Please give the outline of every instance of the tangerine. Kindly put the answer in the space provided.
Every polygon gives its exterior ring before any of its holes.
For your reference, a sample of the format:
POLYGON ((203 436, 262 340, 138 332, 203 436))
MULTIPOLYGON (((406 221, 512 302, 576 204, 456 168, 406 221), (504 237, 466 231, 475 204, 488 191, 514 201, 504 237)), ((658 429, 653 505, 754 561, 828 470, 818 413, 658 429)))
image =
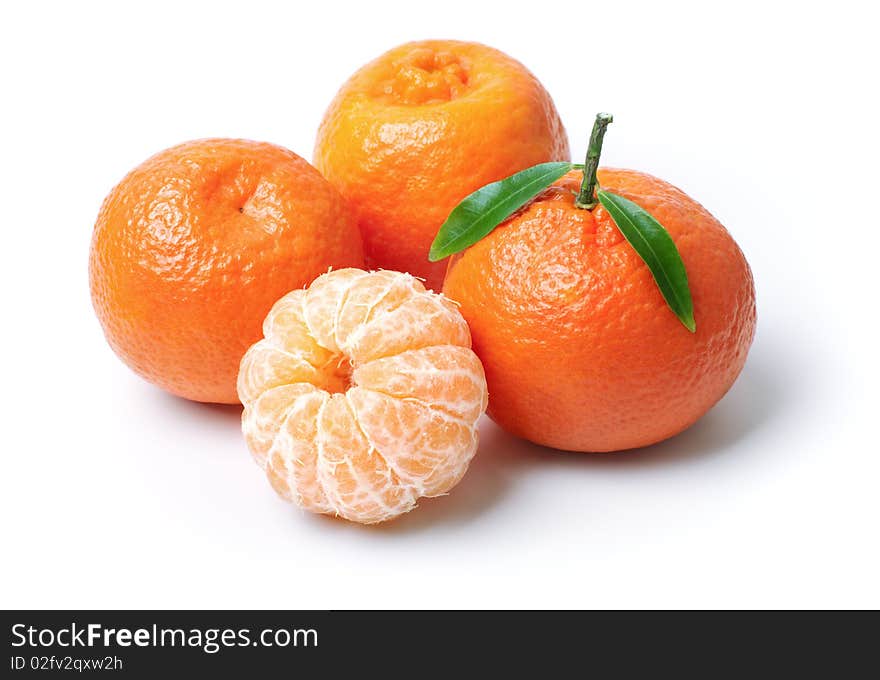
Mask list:
POLYGON ((202 402, 237 403, 236 378, 242 354, 260 335, 260 324, 275 300, 290 289, 306 285, 329 268, 363 265, 361 237, 338 192, 307 162, 293 152, 268 143, 231 139, 206 139, 188 142, 158 153, 130 172, 107 196, 98 215, 91 244, 89 271, 92 302, 110 345, 129 367, 147 380, 176 395, 202 402))
POLYGON ((474 349, 483 362, 491 397, 487 413, 507 431, 536 443, 565 450, 604 452, 644 446, 666 439, 690 426, 724 395, 742 370, 756 328, 755 293, 750 266, 730 234, 705 208, 672 185, 642 172, 604 168, 597 172, 602 189, 622 195, 651 213, 668 231, 684 261, 695 312, 696 333, 689 333, 667 306, 646 264, 627 242, 606 210, 600 206, 591 211, 574 206, 583 173, 574 169, 534 201, 449 262, 444 291, 460 308, 471 329, 474 349))
POLYGON ((279 299, 263 322, 264 338, 252 346, 242 359, 237 388, 243 405, 242 426, 249 449, 279 495, 314 513, 332 513, 356 522, 377 524, 414 509, 417 499, 445 494, 462 478, 478 446, 477 421, 487 406, 486 380, 479 360, 470 348, 470 336, 464 319, 450 300, 429 291, 414 277, 400 272, 341 269, 319 276, 306 290, 295 290, 279 299))
POLYGON ((428 288, 440 291, 446 266, 428 261, 427 255, 435 233, 455 205, 475 189, 542 161, 570 159, 568 138, 549 93, 522 64, 498 50, 477 43, 443 40, 410 42, 390 50, 356 72, 340 89, 324 116, 318 132, 314 155, 315 165, 345 197, 354 212, 363 236, 367 266, 408 272, 426 280, 428 288))

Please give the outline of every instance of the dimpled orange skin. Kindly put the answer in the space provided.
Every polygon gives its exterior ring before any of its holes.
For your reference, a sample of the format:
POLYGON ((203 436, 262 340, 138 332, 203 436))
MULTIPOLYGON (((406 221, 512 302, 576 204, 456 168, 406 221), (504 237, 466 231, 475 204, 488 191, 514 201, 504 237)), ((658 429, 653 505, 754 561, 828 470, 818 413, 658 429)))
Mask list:
POLYGON ((644 446, 666 439, 692 425, 726 393, 742 370, 755 330, 756 317, 753 278, 744 256, 728 232, 705 209, 672 185, 644 173, 604 168, 598 172, 601 187, 629 198, 650 212, 668 230, 680 252, 687 271, 697 327, 694 335, 685 328, 663 300, 649 270, 600 205, 591 212, 573 207, 582 174, 573 170, 537 199, 451 262, 443 292, 458 303, 471 331, 474 350, 483 362, 489 389, 489 415, 511 433, 548 447, 585 452, 606 452, 644 446))
POLYGON ((428 288, 440 291, 446 263, 429 263, 427 256, 430 244, 449 213, 466 195, 485 185, 538 163, 570 159, 568 139, 551 98, 536 78, 520 63, 496 49, 475 43, 435 40, 406 43, 389 51, 359 70, 343 85, 326 112, 318 132, 314 156, 315 166, 340 190, 355 211, 364 240, 367 266, 404 271, 425 279, 428 288))
POLYGON ((128 174, 105 199, 96 222, 90 251, 89 276, 93 304, 110 346, 130 368, 149 381, 178 396, 201 402, 239 403, 235 385, 239 363, 247 348, 261 336, 261 322, 276 300, 291 289, 303 287, 331 267, 363 266, 362 245, 357 228, 338 194, 309 163, 291 151, 267 143, 230 139, 206 139, 188 142, 156 154, 128 174))

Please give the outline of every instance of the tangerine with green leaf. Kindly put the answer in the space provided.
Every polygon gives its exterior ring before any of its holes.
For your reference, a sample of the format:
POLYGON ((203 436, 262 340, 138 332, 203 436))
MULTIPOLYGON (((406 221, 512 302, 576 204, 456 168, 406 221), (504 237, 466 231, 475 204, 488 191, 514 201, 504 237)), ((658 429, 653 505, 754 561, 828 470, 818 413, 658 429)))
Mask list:
POLYGON ((606 118, 598 121, 584 167, 561 163, 536 186, 533 178, 513 176, 481 197, 477 191, 455 209, 433 243, 432 258, 439 259, 469 245, 450 260, 443 292, 458 304, 471 329, 474 349, 483 362, 489 389, 489 415, 507 431, 536 443, 564 450, 606 452, 645 446, 673 436, 693 424, 727 392, 743 368, 756 329, 755 295, 751 268, 731 235, 704 207, 667 182, 639 171, 596 167, 606 118), (487 225, 479 216, 494 213, 487 225))

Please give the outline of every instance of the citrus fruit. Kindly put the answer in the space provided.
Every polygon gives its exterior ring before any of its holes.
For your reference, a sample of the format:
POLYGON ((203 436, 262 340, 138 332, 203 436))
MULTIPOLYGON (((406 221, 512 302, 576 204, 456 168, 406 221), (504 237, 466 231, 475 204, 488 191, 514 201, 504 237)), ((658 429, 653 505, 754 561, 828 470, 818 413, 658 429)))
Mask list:
POLYGON ((474 349, 483 362, 491 396, 487 413, 506 430, 539 444, 575 451, 611 451, 648 445, 674 435, 691 425, 726 393, 742 369, 755 331, 755 296, 751 270, 733 238, 707 210, 672 185, 642 172, 605 168, 597 173, 602 189, 616 193, 644 208, 664 226, 676 245, 686 269, 697 327, 693 334, 672 314, 645 264, 601 205, 590 211, 574 206, 583 172, 572 171, 481 240, 451 260, 443 291, 458 304, 471 329, 474 349))
POLYGON ((290 289, 306 285, 330 267, 363 266, 362 247, 358 231, 337 191, 307 162, 289 150, 267 143, 229 139, 205 139, 182 144, 156 154, 128 174, 107 196, 98 216, 91 245, 89 270, 92 301, 108 341, 120 358, 139 375, 175 395, 202 402, 237 403, 236 379, 240 358, 259 336, 261 322, 275 300, 290 289))
POLYGON ((568 138, 549 94, 524 66, 502 52, 480 44, 456 41, 430 40, 399 45, 359 70, 343 85, 326 112, 318 132, 314 156, 315 165, 345 197, 357 217, 364 241, 367 266, 405 271, 425 279, 429 288, 440 291, 446 266, 427 261, 428 250, 435 233, 453 207, 468 194, 483 185, 540 162, 569 159, 568 138))
POLYGON ((408 274, 388 271, 367 272, 352 268, 333 271, 317 278, 307 289, 289 292, 272 307, 263 325, 264 338, 252 346, 243 357, 237 386, 244 409, 242 421, 246 441, 256 461, 265 469, 270 483, 281 496, 315 513, 332 513, 363 524, 385 521, 413 509, 418 498, 444 494, 462 478, 478 444, 477 421, 487 406, 486 380, 479 360, 471 350, 468 327, 455 306, 408 274))

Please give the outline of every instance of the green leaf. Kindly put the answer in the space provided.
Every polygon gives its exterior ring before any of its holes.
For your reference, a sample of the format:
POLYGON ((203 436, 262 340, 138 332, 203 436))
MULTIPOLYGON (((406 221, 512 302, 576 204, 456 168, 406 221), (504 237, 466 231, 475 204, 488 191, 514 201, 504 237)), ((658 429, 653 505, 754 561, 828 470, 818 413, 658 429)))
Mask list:
POLYGON ((689 331, 695 332, 696 327, 693 310, 693 306, 685 268, 679 252, 668 232, 651 214, 633 202, 619 195, 599 189, 597 196, 600 203, 608 212, 623 235, 649 267, 661 293, 670 308, 689 331))
POLYGON ((568 162, 549 162, 534 166, 496 182, 484 186, 463 199, 451 212, 439 230, 431 246, 428 257, 430 261, 435 262, 461 251, 479 241, 517 210, 525 205, 575 166, 568 162))

